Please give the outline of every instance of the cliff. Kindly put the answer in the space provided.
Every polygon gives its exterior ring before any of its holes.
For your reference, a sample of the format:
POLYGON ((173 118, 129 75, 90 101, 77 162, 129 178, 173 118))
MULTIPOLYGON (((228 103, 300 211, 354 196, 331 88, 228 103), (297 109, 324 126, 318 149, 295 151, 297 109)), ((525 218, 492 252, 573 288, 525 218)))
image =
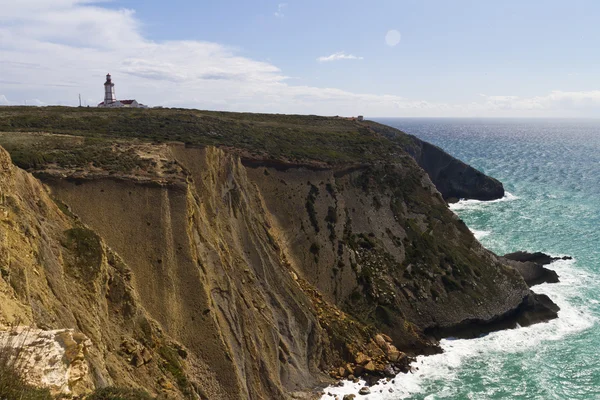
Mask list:
POLYGON ((163 355, 176 351, 178 345, 171 341, 140 305, 137 295, 131 284, 131 271, 97 234, 72 215, 62 203, 53 201, 42 184, 29 174, 13 166, 7 153, 0 147, 0 327, 17 327, 9 330, 0 329, 0 342, 3 354, 24 349, 25 361, 20 361, 28 381, 50 387, 54 394, 85 394, 96 386, 117 385, 153 387, 157 378, 167 383, 171 378, 155 360, 173 361, 163 355), (138 376, 132 365, 143 367, 148 372, 138 376))
POLYGON ((460 199, 472 199, 485 201, 499 199, 503 197, 505 193, 502 183, 495 179, 486 175, 461 161, 453 157, 440 148, 411 135, 405 135, 399 131, 384 125, 368 122, 375 131, 393 140, 404 135, 404 149, 416 160, 420 167, 425 170, 436 187, 446 200, 456 201, 460 199))
POLYGON ((390 140, 369 126, 336 118, 235 114, 147 111, 140 113, 95 111, 80 120, 78 110, 14 110, 4 115, 0 143, 10 150, 16 161, 45 183, 12 165, 3 150, 0 177, 5 217, 0 224, 1 287, 0 323, 32 324, 48 333, 67 328, 83 335, 79 344, 81 379, 67 384, 67 389, 79 393, 106 386, 142 387, 152 393, 178 398, 267 399, 299 397, 333 378, 363 374, 378 376, 407 370, 411 355, 437 351, 435 339, 446 334, 470 335, 519 323, 531 323, 557 316, 550 302, 533 294, 518 271, 481 246, 466 227, 450 210, 431 178, 404 149, 413 145, 404 135, 390 140), (103 129, 88 119, 108 116, 137 122, 137 134, 103 129), (157 116, 174 130, 174 138, 188 143, 160 140, 151 126, 157 116), (228 141, 227 122, 246 134, 228 141), (197 123, 209 130, 196 136, 180 128, 199 129, 197 123), (50 133, 20 132, 35 126, 50 133), (212 138, 219 143, 200 143, 212 138))

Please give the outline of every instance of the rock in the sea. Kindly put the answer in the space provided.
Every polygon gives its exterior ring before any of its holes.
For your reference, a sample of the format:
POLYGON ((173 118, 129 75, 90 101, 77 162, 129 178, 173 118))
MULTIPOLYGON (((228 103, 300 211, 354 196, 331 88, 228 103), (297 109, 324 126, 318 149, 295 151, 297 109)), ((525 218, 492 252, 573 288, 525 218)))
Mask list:
POLYGON ((364 386, 366 387, 362 387, 359 391, 359 394, 362 395, 367 395, 371 393, 371 391, 368 387, 364 386))
POLYGON ((544 267, 543 265, 549 264, 559 259, 570 259, 570 257, 555 258, 540 252, 533 253, 521 252, 517 252, 513 253, 507 254, 500 258, 505 263, 514 268, 522 275, 529 287, 544 283, 555 283, 559 282, 558 274, 554 271, 544 267))
POLYGON ((384 369, 384 371, 383 372, 386 377, 390 378, 395 376, 396 375, 396 371, 393 369, 391 365, 387 365, 384 369))
POLYGON ((356 397, 356 395, 352 394, 346 394, 348 395, 344 395, 343 400, 354 400, 356 397))
POLYGON ((504 259, 505 258, 516 261, 525 262, 533 262, 537 264, 543 265, 547 265, 555 261, 560 260, 570 260, 573 258, 568 256, 560 257, 553 257, 544 253, 540 252, 531 253, 520 251, 518 252, 511 253, 504 255, 504 259))
POLYGON ((517 322, 522 326, 528 326, 536 323, 549 321, 558 317, 559 306, 554 303, 549 297, 543 294, 532 293, 534 294, 528 298, 526 304, 522 305, 520 312, 517 318, 517 322))
POLYGON ((368 386, 373 386, 377 384, 381 379, 381 377, 378 372, 380 371, 376 371, 372 374, 368 374, 362 378, 365 380, 365 385, 368 386))
POLYGON ((514 329, 517 325, 524 326, 528 326, 537 323, 549 321, 558 317, 559 306, 554 303, 548 296, 531 292, 525 297, 520 305, 515 309, 493 319, 488 321, 468 321, 452 326, 441 328, 427 329, 427 334, 438 339, 449 337, 453 337, 466 339, 477 338, 492 332, 505 329, 514 329))

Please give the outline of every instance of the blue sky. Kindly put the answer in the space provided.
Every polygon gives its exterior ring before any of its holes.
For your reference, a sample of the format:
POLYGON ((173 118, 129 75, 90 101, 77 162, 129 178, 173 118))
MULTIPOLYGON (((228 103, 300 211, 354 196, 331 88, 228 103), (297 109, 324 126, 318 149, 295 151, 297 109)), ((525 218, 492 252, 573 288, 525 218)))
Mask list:
POLYGON ((600 2, 543 0, 515 1, 420 0, 342 1, 265 1, 120 0, 97 2, 82 0, 19 0, 0 8, 0 104, 75 104, 79 92, 88 105, 102 101, 103 74, 111 72, 117 85, 117 98, 132 98, 153 105, 244 111, 383 116, 600 117, 600 83, 597 72, 600 59, 600 2), (393 43, 385 43, 390 30, 401 39, 393 43))

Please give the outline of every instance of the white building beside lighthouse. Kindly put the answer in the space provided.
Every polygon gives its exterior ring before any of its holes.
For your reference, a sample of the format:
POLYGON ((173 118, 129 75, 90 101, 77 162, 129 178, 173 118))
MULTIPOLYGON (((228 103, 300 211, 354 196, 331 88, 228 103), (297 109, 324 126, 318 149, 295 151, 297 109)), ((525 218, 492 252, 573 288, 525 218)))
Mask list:
POLYGON ((147 106, 137 102, 136 100, 117 100, 115 93, 115 85, 112 81, 111 75, 107 73, 106 80, 104 86, 105 90, 104 101, 98 104, 98 107, 107 108, 147 108, 147 106))

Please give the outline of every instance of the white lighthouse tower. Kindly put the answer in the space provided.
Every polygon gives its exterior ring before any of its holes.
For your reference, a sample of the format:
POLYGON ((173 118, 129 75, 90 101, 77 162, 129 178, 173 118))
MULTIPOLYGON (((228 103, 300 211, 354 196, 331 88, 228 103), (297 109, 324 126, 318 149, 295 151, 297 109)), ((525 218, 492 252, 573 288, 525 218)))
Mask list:
POLYGON ((110 73, 106 75, 106 81, 104 85, 105 89, 105 93, 104 104, 107 106, 111 104, 116 102, 115 88, 115 84, 112 82, 110 73))
POLYGON ((106 81, 104 84, 105 90, 105 94, 104 101, 98 105, 98 107, 111 108, 147 108, 147 106, 143 104, 139 103, 135 100, 117 100, 115 93, 115 85, 112 81, 110 74, 106 74, 106 81))

